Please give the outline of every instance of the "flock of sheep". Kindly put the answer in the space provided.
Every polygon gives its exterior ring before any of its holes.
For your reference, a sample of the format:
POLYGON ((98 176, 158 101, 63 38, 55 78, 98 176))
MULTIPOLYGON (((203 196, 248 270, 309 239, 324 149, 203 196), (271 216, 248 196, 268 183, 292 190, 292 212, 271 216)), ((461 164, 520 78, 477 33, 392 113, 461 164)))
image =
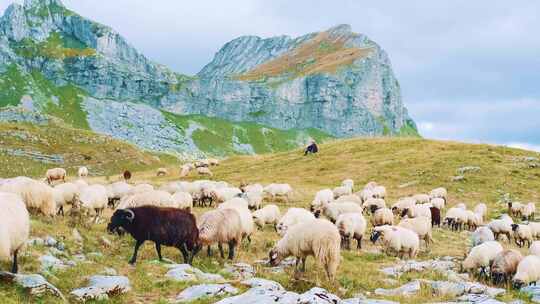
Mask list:
MULTIPOLYGON (((441 218, 447 202, 447 189, 435 188, 428 194, 420 194, 401 198, 391 206, 386 205, 387 188, 372 181, 356 193, 354 180, 348 179, 335 189, 324 189, 317 192, 308 209, 292 207, 282 213, 277 205, 265 201, 289 200, 293 190, 289 184, 243 184, 236 187, 222 181, 205 180, 168 182, 157 188, 147 183, 132 185, 127 179, 107 184, 88 184, 85 180, 88 174, 87 168, 81 167, 78 172, 79 179, 66 183, 66 170, 59 168, 47 170, 45 182, 25 177, 0 179, 0 240, 0 260, 13 260, 12 272, 17 272, 17 255, 28 239, 30 230, 29 211, 35 211, 51 217, 64 214, 64 207, 71 205, 69 215, 93 214, 93 222, 97 222, 106 208, 115 210, 106 229, 111 233, 130 234, 136 241, 131 263, 136 263, 139 247, 146 241, 154 242, 158 256, 161 260, 161 246, 178 247, 186 263, 191 263, 198 252, 205 247, 208 255, 212 255, 212 246, 217 245, 221 257, 225 258, 224 245, 228 246, 228 258, 233 259, 240 242, 251 243, 251 237, 267 225, 271 225, 281 238, 268 253, 270 265, 276 265, 289 256, 296 257, 296 270, 305 271, 305 259, 311 255, 325 270, 329 279, 334 281, 341 259, 341 250, 351 250, 351 241, 355 240, 359 250, 366 235, 375 244, 380 244, 386 253, 401 257, 416 258, 422 239, 427 247, 433 242, 432 227, 442 225, 453 231, 467 228, 472 231, 472 248, 462 264, 463 270, 480 271, 480 275, 490 275, 495 284, 511 281, 516 288, 540 280, 540 240, 540 223, 534 223, 535 204, 508 203, 508 214, 488 222, 488 208, 482 202, 469 211, 463 202, 445 211, 445 216, 441 218), (523 257, 519 251, 505 248, 497 241, 502 234, 520 246, 529 246, 529 255, 523 257), (215 207, 197 217, 192 212, 194 207, 215 207), (516 224, 510 216, 528 220, 528 224, 516 224)), ((202 175, 212 175, 209 167, 220 164, 216 159, 181 166, 181 175, 185 176, 195 169, 202 175)), ((170 174, 161 167, 157 172, 157 176, 170 174)), ((129 178, 132 173, 126 172, 123 177, 129 178)))

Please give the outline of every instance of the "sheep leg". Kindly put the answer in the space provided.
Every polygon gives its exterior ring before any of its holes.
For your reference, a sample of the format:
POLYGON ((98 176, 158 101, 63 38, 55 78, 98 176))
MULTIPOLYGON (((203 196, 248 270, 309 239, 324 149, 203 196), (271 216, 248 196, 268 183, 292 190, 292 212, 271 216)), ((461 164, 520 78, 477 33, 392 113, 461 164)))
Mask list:
POLYGON ((134 265, 137 259, 137 257, 138 251, 140 247, 144 242, 143 240, 137 240, 135 245, 133 255, 129 262, 129 264, 134 265))
POLYGON ((302 257, 302 266, 301 271, 304 272, 306 271, 306 257, 302 257))
POLYGON ((233 240, 232 240, 228 242, 229 248, 228 258, 229 260, 233 260, 234 259, 236 242, 233 240))
POLYGON ((211 247, 209 244, 207 247, 207 255, 208 257, 212 256, 212 252, 211 247))
POLYGON ((361 246, 362 237, 364 236, 359 236, 361 237, 357 238, 357 249, 362 249, 362 244, 361 246))
POLYGON ((224 253, 224 251, 221 243, 218 243, 218 246, 220 253, 221 258, 223 259, 225 258, 224 253))
POLYGON ((346 246, 347 246, 347 250, 351 250, 351 237, 347 237, 347 241, 346 246))
POLYGON ((18 250, 19 249, 15 250, 13 256, 13 260, 11 272, 13 273, 17 273, 18 271, 18 261, 17 263, 18 257, 18 250))
POLYGON ((188 252, 186 248, 185 243, 183 243, 178 246, 178 247, 181 252, 183 257, 184 263, 188 263, 189 261, 188 252))
POLYGON ((157 243, 156 241, 155 245, 156 251, 160 262, 161 261, 162 261, 161 247, 160 243, 157 243))

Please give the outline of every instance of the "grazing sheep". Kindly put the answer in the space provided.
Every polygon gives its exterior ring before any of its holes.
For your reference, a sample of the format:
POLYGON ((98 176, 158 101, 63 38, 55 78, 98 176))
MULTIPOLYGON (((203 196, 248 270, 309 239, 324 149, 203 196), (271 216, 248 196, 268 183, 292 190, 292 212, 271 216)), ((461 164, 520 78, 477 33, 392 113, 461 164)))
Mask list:
POLYGON ((82 210, 91 210, 95 212, 95 216, 94 221, 97 222, 98 218, 101 214, 103 210, 108 206, 108 200, 107 191, 105 187, 99 184, 95 184, 87 187, 81 190, 77 202, 74 202, 74 208, 78 209, 82 207, 82 210))
POLYGON ((415 205, 417 203, 416 202, 413 198, 409 197, 403 197, 405 198, 401 198, 394 204, 393 204, 391 208, 394 214, 399 215, 404 211, 402 210, 408 209, 415 205))
POLYGON ((314 199, 311 204, 310 209, 313 212, 320 208, 323 204, 327 204, 332 202, 334 199, 334 194, 332 190, 328 189, 324 189, 317 192, 314 199))
POLYGON ((172 196, 168 192, 156 190, 152 190, 150 191, 146 191, 124 196, 120 201, 117 209, 123 209, 144 206, 169 207, 176 207, 173 202, 172 196))
POLYGON ((251 236, 254 231, 254 223, 252 215, 247 206, 247 203, 244 199, 236 198, 225 202, 219 205, 217 209, 233 209, 237 211, 240 216, 243 234, 242 235, 243 238, 247 238, 248 242, 251 243, 251 236), (241 204, 241 200, 245 202, 245 205, 241 204))
POLYGON ((408 229, 418 234, 419 238, 424 240, 426 244, 426 248, 433 241, 432 236, 432 232, 431 219, 424 217, 419 217, 415 218, 406 218, 402 219, 398 225, 400 227, 408 229))
POLYGON ((262 229, 265 224, 272 224, 277 232, 277 225, 280 218, 280 212, 279 207, 273 204, 270 204, 261 209, 257 210, 252 213, 254 223, 256 224, 258 228, 262 229))
POLYGON ((417 194, 412 196, 412 197, 416 202, 416 204, 420 204, 429 203, 430 201, 430 196, 426 194, 417 194))
POLYGON ((264 187, 264 193, 265 193, 270 196, 272 200, 274 200, 278 197, 282 197, 283 198, 288 202, 292 193, 293 189, 292 188, 289 184, 271 184, 264 187))
POLYGON ((352 194, 352 189, 349 187, 344 186, 341 186, 337 187, 332 190, 334 198, 335 199, 339 198, 341 196, 348 195, 352 194))
POLYGON ((52 182, 59 180, 60 180, 63 182, 65 182, 65 180, 67 173, 65 169, 61 168, 54 168, 46 171, 46 179, 49 185, 53 183, 52 182))
POLYGON ((85 180, 81 179, 78 179, 72 183, 78 186, 77 187, 79 188, 79 191, 84 188, 88 186, 88 184, 85 180))
POLYGON ((200 175, 213 176, 213 174, 209 168, 207 167, 197 167, 197 173, 200 175))
POLYGON ((392 226, 394 221, 394 216, 391 210, 387 208, 381 208, 374 211, 371 221, 373 226, 379 226, 388 225, 392 226))
POLYGON ((287 231, 293 226, 300 223, 315 219, 315 217, 312 213, 305 209, 301 208, 289 208, 283 217, 279 221, 277 225, 277 231, 280 236, 284 236, 287 231))
POLYGON ((0 192, 0 261, 12 261, 11 273, 18 273, 18 254, 24 247, 29 236, 30 228, 30 221, 29 214, 23 201, 19 195, 12 193, 0 192))
POLYGON ((511 224, 512 230, 514 233, 515 242, 519 247, 523 247, 527 242, 527 244, 529 248, 533 240, 532 230, 531 232, 530 226, 526 225, 511 224))
POLYGON ((343 180, 341 185, 345 187, 347 187, 351 189, 351 191, 354 191, 354 181, 351 179, 347 179, 343 180))
POLYGON ((487 227, 479 227, 471 234, 472 246, 474 247, 486 242, 491 241, 495 241, 495 238, 493 233, 492 230, 487 227))
POLYGON ((444 209, 445 205, 445 200, 442 198, 432 198, 429 203, 434 207, 440 210, 444 209))
POLYGON ((230 200, 236 197, 239 197, 237 196, 243 193, 240 189, 231 187, 226 187, 224 188, 216 188, 209 190, 212 201, 216 203, 217 204, 222 203, 228 200, 230 200))
POLYGON ((144 183, 140 184, 139 184, 132 187, 127 194, 128 195, 133 195, 135 194, 147 192, 154 191, 154 187, 152 185, 144 183))
POLYGON ((124 180, 128 181, 129 180, 131 179, 132 175, 132 174, 129 170, 125 170, 123 173, 123 176, 124 180))
POLYGON ((188 176, 192 169, 193 171, 194 167, 192 164, 185 164, 181 166, 180 171, 180 177, 184 177, 188 176))
POLYGON ((351 238, 354 238, 357 242, 357 249, 361 249, 361 243, 362 239, 367 227, 367 223, 363 215, 358 213, 346 213, 339 215, 336 221, 336 225, 339 231, 342 238, 342 248, 343 246, 350 251, 351 238))
POLYGON ((474 207, 473 211, 475 214, 479 214, 481 217, 482 221, 486 220, 487 214, 487 205, 484 203, 479 203, 474 207))
POLYGON ((465 212, 466 211, 460 208, 454 207, 448 210, 444 218, 443 223, 448 226, 451 230, 460 230, 463 228, 463 224, 467 222, 467 216, 465 212))
POLYGON ((234 259, 234 249, 239 244, 242 239, 242 225, 239 213, 233 209, 216 209, 204 213, 199 220, 199 238, 202 246, 208 246, 208 255, 211 256, 212 254, 210 245, 217 243, 222 258, 224 258, 224 254, 222 244, 224 243, 229 245, 228 259, 234 259))
POLYGON ((524 205, 522 209, 522 217, 525 219, 529 220, 533 220, 535 215, 536 207, 534 203, 529 203, 525 205, 524 205))
POLYGON ((470 252, 463 262, 462 266, 464 270, 473 270, 481 267, 480 275, 487 275, 487 269, 498 254, 503 251, 502 245, 496 241, 489 241, 481 244, 472 248, 470 252))
POLYGON ((129 194, 133 187, 133 186, 130 185, 123 181, 119 181, 113 183, 106 186, 107 190, 108 200, 108 205, 113 208, 115 207, 116 202, 118 202, 125 196, 129 194))
POLYGON ((169 246, 178 248, 181 252, 185 263, 192 264, 193 258, 200 249, 199 240, 199 232, 194 215, 183 210, 172 208, 160 208, 152 206, 139 207, 119 210, 115 211, 107 228, 110 233, 114 232, 121 228, 128 232, 136 241, 133 255, 129 262, 132 266, 136 262, 138 250, 143 243, 148 240, 154 241, 159 260, 162 261, 161 249, 161 245, 169 246))
POLYGON ((57 214, 61 214, 64 215, 64 206, 69 204, 73 204, 75 200, 76 200, 78 196, 80 191, 78 186, 74 183, 66 182, 68 183, 59 184, 53 188, 53 195, 55 199, 56 206, 58 209, 57 214))
POLYGON ((531 255, 535 255, 540 256, 540 241, 534 241, 531 245, 529 249, 529 254, 531 255))
POLYGON ((491 265, 491 275, 493 284, 497 284, 506 283, 513 277, 517 270, 518 265, 523 258, 522 254, 516 250, 511 249, 501 251, 494 259, 491 265))
POLYGON ((373 197, 376 198, 384 199, 386 196, 386 188, 383 186, 377 186, 372 189, 373 197))
POLYGON ((373 189, 364 189, 361 191, 356 193, 356 194, 362 201, 363 202, 367 201, 369 199, 375 198, 374 194, 372 190, 373 189))
POLYGON ((334 200, 334 202, 353 202, 359 204, 357 205, 362 205, 362 201, 360 197, 359 197, 355 194, 350 194, 352 195, 347 195, 339 197, 338 199, 334 200))
POLYGON ((439 208, 434 207, 430 207, 431 219, 431 223, 432 227, 436 226, 440 227, 441 223, 441 212, 439 208))
POLYGON ((401 218, 406 216, 410 218, 420 217, 423 216, 428 218, 431 219, 431 214, 430 207, 432 207, 428 204, 423 204, 419 205, 415 205, 409 208, 403 210, 401 214, 401 218))
POLYGON ((255 192, 262 193, 264 192, 264 188, 261 184, 257 183, 253 184, 246 184, 241 186, 240 189, 243 192, 255 192))
POLYGON ((465 203, 459 203, 454 207, 456 208, 464 210, 467 210, 467 207, 465 203))
POLYGON ((372 212, 372 213, 376 210, 382 208, 386 208, 386 204, 384 199, 375 198, 371 198, 364 202, 363 207, 364 210, 368 210, 372 212))
POLYGON ((430 198, 440 198, 444 199, 445 203, 447 200, 447 191, 445 188, 439 187, 440 188, 436 188, 430 191, 430 198))
POLYGON ((528 285, 532 283, 536 284, 537 281, 540 280, 540 257, 535 255, 530 255, 522 259, 517 268, 516 274, 514 276, 513 280, 513 284, 514 288, 519 289, 524 285, 528 285))
POLYGON ((334 281, 337 270, 341 259, 340 252, 340 235, 338 229, 333 224, 326 220, 322 219, 315 219, 298 224, 290 228, 282 239, 278 241, 275 247, 269 252, 270 264, 276 266, 285 258, 289 256, 296 256, 296 269, 301 261, 302 265, 301 271, 305 271, 305 261, 308 256, 314 256, 317 262, 324 266, 327 276, 330 281, 334 281))
POLYGON ((168 170, 165 168, 158 168, 156 174, 156 176, 164 176, 168 175, 168 170))
POLYGON ((78 172, 78 177, 80 178, 84 178, 88 176, 89 172, 88 168, 83 166, 81 167, 79 167, 78 172))
POLYGON ((183 209, 189 212, 191 212, 191 211, 193 207, 193 200, 192 196, 188 193, 186 192, 178 191, 172 195, 172 201, 176 208, 183 209))
POLYGON ((508 202, 508 214, 512 215, 510 216, 514 216, 518 217, 521 216, 524 205, 520 202, 508 202))
POLYGON ((465 212, 467 219, 466 223, 467 223, 469 230, 475 230, 477 227, 482 225, 483 223, 481 214, 478 214, 470 210, 465 210, 465 212))
POLYGON ((345 213, 362 213, 362 208, 358 204, 351 202, 340 202, 342 203, 337 203, 323 204, 321 210, 317 210, 315 213, 315 217, 318 218, 321 213, 327 217, 332 223, 335 223, 339 215, 345 213))
POLYGON ((218 206, 221 208, 226 208, 231 207, 235 208, 237 208, 235 207, 248 209, 249 207, 248 202, 244 199, 239 197, 235 197, 235 198, 230 199, 223 203, 218 206))
POLYGON ((536 222, 529 222, 528 226, 529 225, 534 238, 540 238, 540 223, 536 222))
POLYGON ((241 193, 241 197, 247 200, 249 209, 252 210, 257 210, 261 208, 263 200, 263 194, 259 192, 246 192, 242 194, 241 193))
POLYGON ((499 240, 498 239, 501 234, 506 235, 506 236, 509 241, 511 240, 512 230, 512 222, 511 222, 506 219, 496 219, 498 220, 493 220, 486 225, 493 231, 495 238, 495 240, 499 240))
POLYGON ((403 258, 406 253, 410 259, 415 258, 419 250, 419 243, 420 243, 418 235, 413 231, 405 228, 394 226, 384 225, 382 226, 374 227, 370 240, 375 244, 380 237, 386 252, 388 255, 392 251, 394 251, 398 257, 403 258))
POLYGON ((37 209, 44 215, 53 217, 57 214, 57 209, 52 188, 42 182, 31 179, 27 177, 17 177, 4 181, 0 187, 0 191, 3 192, 15 193, 21 196, 28 210, 37 209))

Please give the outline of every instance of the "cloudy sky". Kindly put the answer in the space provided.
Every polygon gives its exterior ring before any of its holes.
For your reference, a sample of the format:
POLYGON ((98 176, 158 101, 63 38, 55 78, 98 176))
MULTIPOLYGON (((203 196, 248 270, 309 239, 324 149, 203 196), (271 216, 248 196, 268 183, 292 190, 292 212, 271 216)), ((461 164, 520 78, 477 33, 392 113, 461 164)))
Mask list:
MULTIPOLYGON (((459 0, 447 1, 418 0, 400 1, 383 0, 379 1, 341 0, 326 1, 308 0, 230 0, 226 1, 210 0, 183 1, 173 0, 64 0, 65 4, 82 15, 113 27, 150 58, 183 73, 194 74, 210 61, 214 54, 224 43, 241 35, 257 35, 265 37, 284 34, 294 36, 325 29, 338 24, 346 23, 352 26, 354 31, 366 34, 381 45, 389 54, 403 91, 404 100, 424 137, 512 145, 540 151, 540 18, 540 1, 459 0)), ((4 10, 12 0, 0 0, 0 11, 4 10)))

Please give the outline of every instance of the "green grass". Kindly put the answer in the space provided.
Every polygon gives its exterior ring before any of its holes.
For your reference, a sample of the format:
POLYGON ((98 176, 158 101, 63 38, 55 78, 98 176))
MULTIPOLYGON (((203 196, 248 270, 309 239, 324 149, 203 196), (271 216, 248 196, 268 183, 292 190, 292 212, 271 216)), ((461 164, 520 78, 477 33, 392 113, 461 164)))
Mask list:
POLYGON ((25 76, 15 64, 12 64, 7 67, 6 71, 0 75, 0 108, 11 105, 15 106, 19 105, 21 98, 25 94, 28 87, 29 81, 28 77, 25 76))
POLYGON ((27 58, 32 58, 41 57, 61 60, 73 57, 87 57, 96 55, 95 49, 88 47, 83 43, 72 36, 66 36, 57 32, 53 32, 44 42, 37 42, 30 38, 26 38, 19 42, 11 42, 12 47, 18 55, 27 58))
POLYGON ((407 120, 403 126, 402 126, 398 132, 398 136, 407 137, 420 137, 420 133, 419 135, 417 128, 415 126, 413 121, 411 121, 407 120))

